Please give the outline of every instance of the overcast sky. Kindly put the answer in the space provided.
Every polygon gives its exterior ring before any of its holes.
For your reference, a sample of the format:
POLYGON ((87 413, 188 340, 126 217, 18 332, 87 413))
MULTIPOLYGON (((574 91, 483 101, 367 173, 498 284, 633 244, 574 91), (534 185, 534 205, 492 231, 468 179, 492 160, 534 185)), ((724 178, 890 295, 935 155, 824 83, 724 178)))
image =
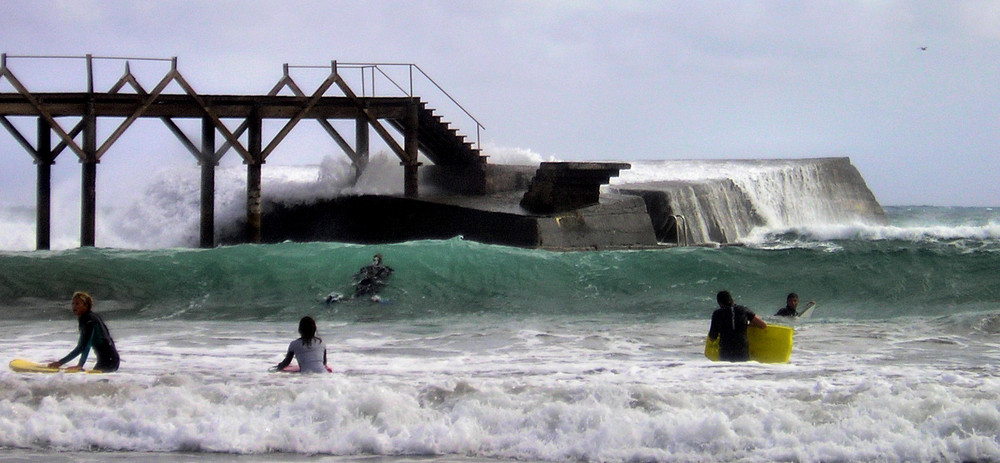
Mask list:
MULTIPOLYGON (((883 205, 1000 206, 1000 1, 701 1, 693 2, 367 1, 349 2, 4 0, 0 5, 0 51, 12 55, 81 55, 178 58, 178 69, 200 93, 266 93, 281 76, 281 65, 326 65, 335 61, 416 63, 486 126, 481 138, 488 147, 527 149, 546 159, 593 160, 850 157, 883 205)), ((140 137, 131 133, 102 159, 98 178, 114 175, 126 183, 148 174, 148 166, 133 174, 133 149, 151 149, 150 159, 194 165, 194 161, 159 122, 136 126, 154 134, 140 137)), ((0 134, 0 203, 34 204, 34 170, 29 156, 4 129, 0 134)), ((33 91, 85 91, 83 64, 77 62, 45 76, 37 60, 10 59, 8 66, 33 91)), ((166 72, 163 62, 133 64, 148 75, 141 83, 150 90, 166 72)), ((68 150, 57 161, 58 176, 79 177, 78 164, 68 150)), ((96 89, 111 87, 124 65, 98 63, 115 68, 96 89)), ((450 116, 462 133, 476 135, 475 123, 450 116)), ((34 121, 28 118, 17 123, 33 141, 34 121)), ((273 156, 267 163, 320 162, 273 156)), ((443 96, 428 95, 432 105, 445 106, 443 96)), ((0 91, 12 91, 6 81, 0 81, 0 91)))

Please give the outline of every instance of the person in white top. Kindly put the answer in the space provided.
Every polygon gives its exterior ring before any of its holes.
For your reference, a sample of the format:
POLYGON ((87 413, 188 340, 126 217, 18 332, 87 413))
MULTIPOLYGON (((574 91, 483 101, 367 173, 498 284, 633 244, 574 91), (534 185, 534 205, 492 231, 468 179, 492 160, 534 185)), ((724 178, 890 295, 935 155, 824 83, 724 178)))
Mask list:
POLYGON ((316 336, 317 326, 315 321, 312 317, 306 316, 300 320, 298 331, 301 337, 290 343, 286 356, 273 370, 282 371, 289 366, 294 356, 297 361, 299 367, 298 371, 304 373, 324 373, 329 372, 327 365, 327 351, 322 339, 316 336))

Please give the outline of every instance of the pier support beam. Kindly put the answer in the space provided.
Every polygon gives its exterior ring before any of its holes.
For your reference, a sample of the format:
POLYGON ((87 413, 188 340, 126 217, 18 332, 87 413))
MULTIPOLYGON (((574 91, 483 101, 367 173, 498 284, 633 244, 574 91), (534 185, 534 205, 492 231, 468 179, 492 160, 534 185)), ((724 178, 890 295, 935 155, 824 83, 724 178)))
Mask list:
POLYGON ((35 163, 37 167, 36 190, 36 250, 50 250, 51 228, 51 166, 54 162, 51 146, 51 128, 44 118, 39 117, 37 127, 37 144, 36 151, 37 155, 35 163))
POLYGON ((81 206, 81 226, 80 245, 83 247, 94 247, 96 243, 96 170, 98 162, 95 160, 83 160, 82 165, 81 206))
POLYGON ((262 242, 262 217, 261 194, 261 168, 264 161, 262 155, 262 121, 259 115, 255 111, 248 119, 248 150, 251 158, 246 160, 247 164, 247 242, 258 244, 262 242))
POLYGON ((96 239, 96 170, 99 160, 97 156, 97 141, 96 118, 92 99, 86 107, 83 123, 83 149, 84 155, 81 159, 82 167, 81 196, 81 229, 80 246, 85 247, 95 247, 96 239))
POLYGON ((370 139, 370 128, 366 117, 358 117, 356 120, 356 132, 355 155, 354 163, 355 169, 355 182, 359 179, 363 171, 367 166, 369 161, 370 139))
POLYGON ((410 198, 415 198, 419 197, 418 184, 418 164, 406 164, 404 167, 404 196, 410 198))
POLYGON ((419 107, 416 100, 409 105, 405 125, 404 144, 404 148, 406 159, 403 164, 404 170, 404 195, 409 198, 417 198, 419 194, 418 187, 418 168, 420 164, 418 161, 419 107))
POLYGON ((210 118, 202 118, 202 148, 200 158, 201 173, 200 220, 200 248, 211 248, 215 246, 214 235, 214 209, 215 187, 215 170, 217 163, 215 159, 215 126, 210 118))
POLYGON ((247 166, 247 242, 258 244, 262 242, 262 221, 261 198, 261 164, 257 163, 249 163, 247 166))

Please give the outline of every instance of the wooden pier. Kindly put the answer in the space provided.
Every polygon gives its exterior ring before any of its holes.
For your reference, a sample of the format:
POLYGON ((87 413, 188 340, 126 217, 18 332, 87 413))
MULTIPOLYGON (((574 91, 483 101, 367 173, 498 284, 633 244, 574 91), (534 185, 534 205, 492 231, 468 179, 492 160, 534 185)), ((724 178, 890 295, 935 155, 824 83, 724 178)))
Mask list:
MULTIPOLYGON (((469 142, 412 92, 414 71, 434 82, 414 64, 338 63, 334 61, 327 66, 284 66, 282 76, 269 93, 261 95, 200 95, 177 69, 177 59, 25 56, 1 54, 0 59, 0 82, 7 81, 15 92, 0 92, 0 123, 33 158, 37 167, 36 248, 50 249, 51 167, 60 153, 70 148, 82 165, 80 246, 95 246, 97 164, 138 118, 159 118, 201 165, 201 247, 215 246, 214 202, 216 165, 230 149, 237 152, 247 167, 246 242, 261 243, 261 170, 268 157, 300 121, 316 120, 351 160, 358 174, 368 162, 370 130, 374 130, 404 166, 404 195, 418 198, 418 156, 422 154, 435 165, 477 168, 487 163, 477 143, 469 142), (86 92, 38 93, 30 91, 16 76, 8 60, 52 59, 85 59, 88 81, 86 92), (410 90, 389 79, 405 96, 358 96, 341 76, 339 69, 352 68, 370 71, 374 83, 376 71, 387 78, 385 66, 409 66, 410 90), (105 92, 94 91, 93 60, 123 60, 125 73, 105 92), (131 71, 129 62, 143 60, 169 62, 169 70, 153 88, 146 90, 131 71), (290 68, 328 68, 329 76, 309 95, 290 76, 290 68), (34 144, 10 122, 12 117, 31 117, 38 121, 34 144), (347 120, 356 121, 353 147, 328 121, 347 120), (173 121, 177 119, 201 119, 200 140, 191 138, 173 121), (284 120, 284 125, 269 142, 262 139, 263 120, 284 120), (97 139, 97 125, 103 119, 121 121, 103 142, 97 139), (222 119, 242 121, 236 129, 230 129, 222 119), (181 88, 184 93, 166 93, 170 85, 181 88), (340 95, 326 94, 336 86, 340 95), (76 121, 70 128, 59 122, 76 121)), ((484 127, 448 96, 476 125, 477 134, 484 127)))

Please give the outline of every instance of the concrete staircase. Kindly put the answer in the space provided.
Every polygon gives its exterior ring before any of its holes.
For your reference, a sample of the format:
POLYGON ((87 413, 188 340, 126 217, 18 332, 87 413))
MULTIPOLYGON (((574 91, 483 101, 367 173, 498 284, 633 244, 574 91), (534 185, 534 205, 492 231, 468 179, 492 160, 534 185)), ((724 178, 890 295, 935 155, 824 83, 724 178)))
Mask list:
MULTIPOLYGON (((435 114, 433 109, 427 107, 426 103, 421 101, 418 113, 418 143, 421 152, 436 165, 443 166, 466 165, 478 165, 487 163, 487 157, 481 154, 481 150, 475 147, 471 141, 467 141, 465 136, 458 133, 458 130, 451 127, 451 123, 443 120, 442 116, 435 114)), ((402 133, 405 131, 405 120, 399 119, 388 119, 389 124, 402 133)))

